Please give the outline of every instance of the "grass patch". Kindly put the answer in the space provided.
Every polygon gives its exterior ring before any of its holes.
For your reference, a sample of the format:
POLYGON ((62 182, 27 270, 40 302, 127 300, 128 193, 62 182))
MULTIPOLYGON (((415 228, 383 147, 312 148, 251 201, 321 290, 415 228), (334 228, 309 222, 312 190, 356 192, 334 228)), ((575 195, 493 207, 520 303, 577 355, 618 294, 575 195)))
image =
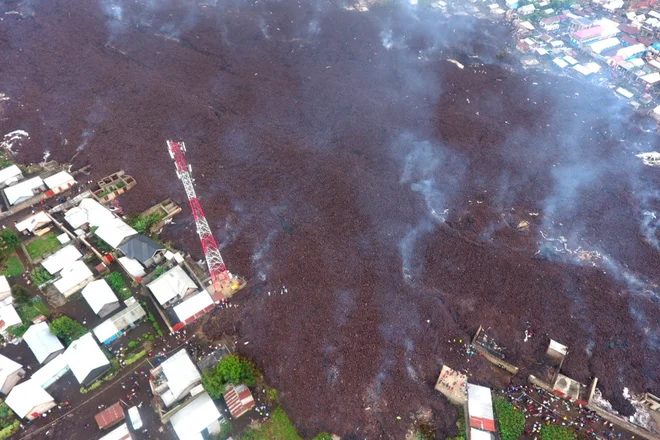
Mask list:
POLYGON ((9 256, 3 265, 3 268, 0 274, 9 277, 13 277, 21 275, 23 273, 24 267, 18 256, 14 253, 9 256))
POLYGON ((501 396, 495 396, 493 400, 494 402, 494 408, 502 440, 516 440, 524 433, 525 417, 520 410, 519 410, 505 398, 501 396))
POLYGON ((570 427, 566 426, 554 425, 546 425, 541 427, 541 440, 577 440, 577 436, 575 431, 570 427))
POLYGON ((456 425, 459 431, 459 435, 455 437, 448 438, 447 440, 467 440, 466 434, 465 415, 463 406, 457 406, 458 416, 457 420, 456 425))
POLYGON ((31 322, 35 318, 41 315, 50 316, 50 310, 39 297, 34 297, 29 301, 24 303, 20 303, 16 305, 16 310, 19 316, 23 322, 31 322))
POLYGON ((33 260, 41 257, 47 253, 51 252, 55 250, 61 246, 61 244, 57 238, 56 234, 50 233, 35 239, 30 242, 25 246, 27 250, 29 255, 33 260))
POLYGON ((53 276, 49 274, 47 270, 41 266, 37 266, 31 271, 30 276, 31 280, 36 286, 40 286, 53 279, 53 276))
POLYGON ((108 284, 112 289, 120 298, 121 300, 125 300, 132 297, 132 293, 126 285, 126 283, 121 273, 117 272, 112 272, 104 277, 108 284))
POLYGON ((145 349, 141 351, 136 353, 130 356, 125 359, 125 365, 127 366, 132 364, 138 361, 144 357, 145 357, 147 353, 145 349))
POLYGON ((239 438, 242 440, 270 440, 274 439, 283 440, 302 440, 295 427, 285 412, 281 407, 277 407, 272 413, 270 419, 259 427, 259 429, 249 429, 239 438))

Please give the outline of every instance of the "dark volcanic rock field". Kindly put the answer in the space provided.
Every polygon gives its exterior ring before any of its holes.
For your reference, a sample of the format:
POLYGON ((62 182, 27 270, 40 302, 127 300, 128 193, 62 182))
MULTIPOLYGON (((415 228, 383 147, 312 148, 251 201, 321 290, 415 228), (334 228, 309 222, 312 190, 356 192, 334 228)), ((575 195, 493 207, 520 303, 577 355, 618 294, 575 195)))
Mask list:
MULTIPOLYGON (((309 436, 326 429, 353 438, 402 438, 414 411, 431 407, 440 437, 455 433, 456 411, 432 387, 443 363, 470 369, 478 383, 494 384, 493 372, 477 358, 462 357, 454 340, 470 338, 479 325, 490 328, 511 361, 526 368, 517 380, 524 380, 545 348, 545 334, 570 346, 565 372, 584 382, 596 374, 606 397, 621 411, 629 410, 621 390, 659 392, 658 239, 654 214, 660 204, 658 169, 645 167, 635 153, 655 150, 658 141, 609 91, 562 77, 513 70, 494 56, 509 40, 506 28, 462 17, 448 19, 423 7, 374 7, 364 13, 326 2, 152 1, 33 0, 3 2, 0 6, 0 91, 11 99, 0 103, 0 135, 22 128, 31 136, 14 148, 20 162, 38 162, 48 151, 52 159, 92 165, 95 178, 122 168, 139 182, 121 201, 126 211, 143 209, 169 196, 185 205, 185 195, 166 150, 165 139, 185 140, 199 195, 231 270, 248 278, 249 287, 236 298, 241 307, 206 324, 205 330, 213 336, 235 326, 241 351, 259 364, 302 434, 309 436), (523 343, 526 320, 539 336, 523 343)), ((202 257, 188 209, 164 233, 164 238, 202 257)))

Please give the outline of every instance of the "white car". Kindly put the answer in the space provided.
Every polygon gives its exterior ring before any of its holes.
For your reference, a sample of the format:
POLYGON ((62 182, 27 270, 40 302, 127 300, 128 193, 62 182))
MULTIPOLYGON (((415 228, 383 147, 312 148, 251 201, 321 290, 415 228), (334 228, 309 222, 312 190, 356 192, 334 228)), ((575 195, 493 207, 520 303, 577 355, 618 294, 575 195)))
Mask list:
POLYGON ((134 406, 128 409, 128 413, 133 429, 137 431, 137 430, 141 429, 143 425, 139 412, 138 407, 134 406))

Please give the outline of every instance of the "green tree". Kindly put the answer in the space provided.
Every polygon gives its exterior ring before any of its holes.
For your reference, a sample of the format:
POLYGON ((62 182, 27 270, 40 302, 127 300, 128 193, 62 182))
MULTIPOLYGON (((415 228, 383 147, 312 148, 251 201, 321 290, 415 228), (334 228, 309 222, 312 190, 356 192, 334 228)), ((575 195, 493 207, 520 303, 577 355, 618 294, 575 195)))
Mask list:
POLYGON ((571 428, 567 426, 553 425, 546 425, 541 427, 541 440, 576 440, 577 438, 576 432, 571 428))
POLYGON ((31 271, 30 276, 31 280, 35 283, 36 286, 40 286, 53 278, 46 269, 41 266, 37 266, 31 271))
POLYGON ((13 230, 5 229, 0 232, 0 251, 6 255, 10 253, 17 247, 20 245, 20 240, 17 234, 13 230))
POLYGON ((67 316, 61 316, 51 322, 49 326, 52 333, 65 341, 66 345, 70 345, 75 340, 79 338, 88 332, 88 329, 83 326, 83 325, 67 316))
POLYGON ((32 298, 29 291, 21 285, 14 285, 11 289, 12 295, 14 300, 17 304, 25 304, 30 302, 32 298))
POLYGON ((524 433, 525 417, 519 410, 506 400, 506 398, 497 395, 494 399, 494 407, 501 435, 501 440, 516 440, 524 433))
POLYGON ((205 371, 202 380, 204 387, 213 398, 219 398, 224 393, 226 384, 237 384, 242 383, 248 386, 256 385, 257 375, 256 369, 252 362, 237 355, 228 355, 223 358, 214 369, 205 371))

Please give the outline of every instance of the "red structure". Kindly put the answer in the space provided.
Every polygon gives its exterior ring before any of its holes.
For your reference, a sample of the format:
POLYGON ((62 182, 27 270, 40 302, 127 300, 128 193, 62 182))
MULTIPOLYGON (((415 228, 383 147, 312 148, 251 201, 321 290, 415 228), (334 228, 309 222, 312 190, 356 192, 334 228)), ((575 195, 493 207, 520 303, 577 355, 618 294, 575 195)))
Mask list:
MULTIPOLYGON (((233 281, 233 276, 228 270, 223 260, 215 239, 211 231, 200 203, 196 195, 192 178, 190 165, 186 162, 184 154, 186 150, 185 144, 181 142, 167 141, 168 148, 170 155, 174 161, 178 178, 182 181, 189 201, 196 225, 197 230, 205 256, 214 288, 216 293, 212 296, 216 301, 225 299, 221 297, 222 292, 230 288, 233 281)), ((243 283, 239 279, 238 284, 243 283)))

